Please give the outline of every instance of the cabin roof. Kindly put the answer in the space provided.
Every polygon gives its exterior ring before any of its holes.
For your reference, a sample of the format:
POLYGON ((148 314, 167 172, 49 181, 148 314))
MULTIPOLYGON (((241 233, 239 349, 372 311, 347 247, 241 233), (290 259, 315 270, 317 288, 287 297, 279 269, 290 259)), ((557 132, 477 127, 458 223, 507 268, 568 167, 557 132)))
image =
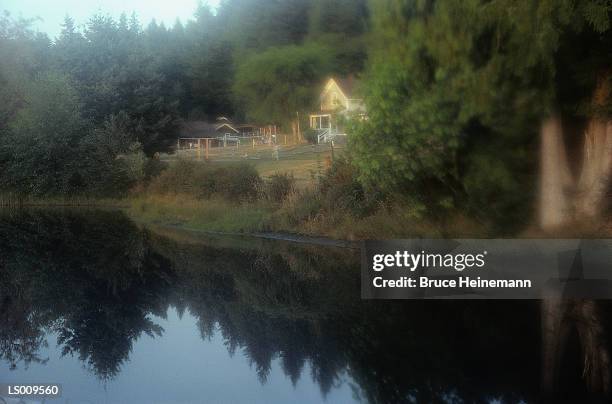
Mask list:
POLYGON ((238 134, 239 130, 235 128, 229 123, 221 123, 215 127, 216 132, 224 127, 225 127, 234 132, 238 134))
POLYGON ((233 124, 226 118, 213 123, 202 121, 185 121, 180 125, 179 136, 185 138, 194 138, 217 137, 221 134, 226 133, 229 131, 236 133, 240 133, 240 129, 257 129, 259 126, 247 123, 238 125, 233 124))

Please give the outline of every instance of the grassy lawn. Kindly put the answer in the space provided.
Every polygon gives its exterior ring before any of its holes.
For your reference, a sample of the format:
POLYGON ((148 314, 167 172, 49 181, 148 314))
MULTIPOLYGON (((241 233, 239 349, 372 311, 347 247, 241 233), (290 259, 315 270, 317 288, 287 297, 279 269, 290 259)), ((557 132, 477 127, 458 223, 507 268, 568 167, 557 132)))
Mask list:
MULTIPOLYGON (((253 149, 252 145, 230 146, 223 148, 212 148, 209 152, 209 161, 213 164, 219 165, 224 164, 234 164, 238 162, 247 162, 255 167, 261 176, 265 178, 277 173, 292 173, 299 188, 306 188, 331 165, 331 148, 329 144, 321 145, 278 145, 278 160, 273 146, 267 145, 256 145, 253 149)), ((204 150, 198 155, 197 149, 181 150, 178 156, 174 154, 161 156, 163 161, 171 162, 179 158, 198 160, 204 161, 204 150)), ((344 147, 335 145, 334 150, 334 156, 340 156, 344 151, 344 147)))

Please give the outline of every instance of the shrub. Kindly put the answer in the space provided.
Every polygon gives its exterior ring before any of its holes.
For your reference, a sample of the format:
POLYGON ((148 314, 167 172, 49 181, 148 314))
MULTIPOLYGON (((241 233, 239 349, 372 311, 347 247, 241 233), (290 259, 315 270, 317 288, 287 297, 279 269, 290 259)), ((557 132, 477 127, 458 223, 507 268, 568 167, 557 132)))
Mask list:
POLYGON ((269 180, 264 184, 263 191, 263 197, 268 200, 277 203, 283 202, 295 189, 295 180, 292 174, 282 173, 278 173, 271 176, 269 180))
POLYGON ((149 192, 157 194, 179 194, 184 193, 193 194, 192 190, 190 186, 193 180, 193 175, 196 169, 196 163, 194 162, 183 160, 178 160, 176 163, 170 166, 157 177, 152 180, 149 186, 149 192))
POLYGON ((280 208, 275 216, 277 228, 283 229, 299 227, 302 228, 303 225, 316 218, 320 213, 322 209, 321 200, 319 194, 310 190, 303 190, 301 191, 294 191, 287 195, 282 203, 280 208))
POLYGON ((135 143, 130 145, 127 152, 119 154, 116 158, 117 163, 119 164, 119 168, 122 173, 124 178, 132 185, 143 180, 145 177, 145 170, 147 159, 139 143, 135 143))
POLYGON ((154 178, 158 177, 162 172, 168 168, 168 164, 160 160, 158 157, 154 156, 154 157, 147 159, 146 163, 144 168, 145 182, 149 182, 154 178))
POLYGON ((375 190, 366 190, 358 180, 356 169, 345 159, 341 158, 334 161, 332 165, 321 178, 319 187, 324 201, 325 207, 333 211, 342 210, 355 216, 360 217, 373 213, 383 200, 383 195, 379 192, 375 190))
POLYGON ((214 184, 214 189, 213 193, 217 193, 226 198, 234 200, 251 200, 255 199, 261 186, 262 180, 254 167, 245 164, 234 166, 229 166, 212 170, 211 174, 213 175, 212 183, 214 184))
POLYGON ((240 165, 221 167, 213 167, 208 164, 191 161, 179 160, 165 170, 157 177, 152 180, 148 188, 150 193, 165 195, 187 194, 199 199, 210 198, 214 196, 218 196, 235 201, 252 200, 256 198, 258 190, 261 186, 262 181, 257 172, 251 165, 240 165))

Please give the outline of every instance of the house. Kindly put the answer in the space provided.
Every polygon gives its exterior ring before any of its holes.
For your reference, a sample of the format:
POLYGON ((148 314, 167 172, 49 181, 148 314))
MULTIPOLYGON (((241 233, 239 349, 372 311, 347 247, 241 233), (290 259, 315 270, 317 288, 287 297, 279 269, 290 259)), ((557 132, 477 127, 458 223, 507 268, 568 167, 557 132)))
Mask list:
POLYGON ((219 132, 217 129, 218 125, 215 123, 211 123, 204 121, 186 121, 181 124, 179 131, 179 137, 177 141, 177 148, 179 149, 203 147, 207 138, 212 144, 210 145, 218 146, 219 142, 218 138, 223 136, 223 130, 226 128, 220 128, 219 132))
POLYGON ((186 121, 182 123, 177 141, 177 149, 205 148, 207 144, 212 147, 220 146, 224 146, 230 143, 240 143, 241 139, 249 138, 249 143, 253 137, 262 140, 268 132, 265 128, 250 124, 234 124, 228 117, 220 116, 212 123, 204 121, 186 121))
POLYGON ((358 81, 352 76, 345 78, 331 78, 327 80, 320 95, 320 110, 309 115, 309 128, 317 132, 317 138, 318 142, 326 142, 332 140, 338 136, 345 136, 343 125, 344 120, 349 117, 365 117, 366 110, 363 99, 358 96, 356 90, 358 86, 358 81))

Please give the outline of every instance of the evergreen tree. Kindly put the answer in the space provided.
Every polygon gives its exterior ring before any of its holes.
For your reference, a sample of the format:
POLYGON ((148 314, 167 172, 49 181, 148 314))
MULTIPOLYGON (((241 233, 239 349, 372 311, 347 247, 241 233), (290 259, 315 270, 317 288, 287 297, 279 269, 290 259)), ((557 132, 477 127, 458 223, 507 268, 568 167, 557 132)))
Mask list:
POLYGON ((80 138, 87 127, 86 122, 81 118, 77 92, 70 86, 66 77, 58 74, 48 74, 40 77, 28 85, 24 92, 25 106, 20 109, 10 126, 10 134, 3 139, 1 153, 5 164, 2 180, 4 189, 24 191, 33 194, 62 194, 77 191, 85 186, 81 173, 80 138))
POLYGON ((323 47, 311 44, 307 46, 290 46, 270 49, 260 54, 251 57, 239 67, 234 85, 234 92, 238 102, 240 102, 249 117, 261 123, 287 124, 294 119, 297 111, 307 111, 314 107, 314 101, 325 76, 331 69, 328 50, 323 47))
POLYGON ((360 72, 363 68, 366 56, 365 38, 368 22, 368 12, 366 0, 313 0, 308 16, 309 20, 308 39, 328 47, 334 55, 333 68, 336 74, 345 75, 360 72))
POLYGON ((540 123, 545 116, 558 109, 576 112, 593 83, 567 93, 562 83, 580 83, 577 71, 592 77, 611 61, 605 58, 595 67, 589 59, 571 57, 571 69, 563 59, 570 51, 591 54, 606 43, 608 10, 597 1, 566 2, 546 1, 529 1, 518 4, 510 0, 497 2, 444 0, 420 2, 381 0, 372 2, 373 43, 366 83, 369 119, 360 129, 353 145, 354 162, 360 169, 363 181, 407 195, 431 214, 441 213, 452 207, 465 208, 482 218, 500 224, 520 223, 527 213, 533 196, 535 149, 540 123))

